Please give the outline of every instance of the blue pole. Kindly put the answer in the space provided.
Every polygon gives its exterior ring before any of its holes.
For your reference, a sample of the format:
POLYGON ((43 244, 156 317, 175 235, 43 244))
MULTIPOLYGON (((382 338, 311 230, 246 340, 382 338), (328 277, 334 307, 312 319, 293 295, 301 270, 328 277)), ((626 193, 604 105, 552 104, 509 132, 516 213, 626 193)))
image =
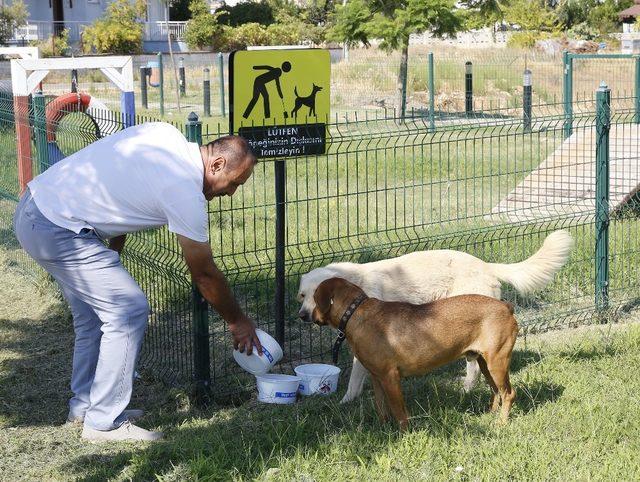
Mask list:
POLYGON ((121 92, 121 109, 123 128, 131 127, 131 126, 135 125, 135 103, 134 92, 121 92))

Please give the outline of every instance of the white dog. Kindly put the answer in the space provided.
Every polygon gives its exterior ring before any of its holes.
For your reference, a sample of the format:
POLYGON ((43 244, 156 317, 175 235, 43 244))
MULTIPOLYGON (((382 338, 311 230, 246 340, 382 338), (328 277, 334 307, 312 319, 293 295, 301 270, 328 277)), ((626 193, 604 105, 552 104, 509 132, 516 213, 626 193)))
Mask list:
MULTIPOLYGON (((390 259, 362 264, 344 262, 330 264, 325 267, 315 269, 301 277, 297 300, 302 304, 299 314, 301 319, 308 321, 315 306, 314 295, 316 288, 322 281, 334 277, 341 277, 361 287, 367 295, 385 301, 397 301, 421 304, 448 297, 465 294, 479 294, 501 299, 501 282, 510 283, 519 293, 524 294, 542 288, 550 282, 555 274, 567 261, 573 244, 571 236, 565 231, 557 231, 550 234, 536 253, 522 262, 510 264, 487 263, 467 253, 450 250, 436 250, 416 252, 390 259)), ((361 394, 367 372, 363 365, 354 357, 352 370, 347 392, 340 403, 349 402, 361 394)), ((463 386, 467 392, 475 385, 480 373, 476 359, 467 359, 467 371, 463 386)))

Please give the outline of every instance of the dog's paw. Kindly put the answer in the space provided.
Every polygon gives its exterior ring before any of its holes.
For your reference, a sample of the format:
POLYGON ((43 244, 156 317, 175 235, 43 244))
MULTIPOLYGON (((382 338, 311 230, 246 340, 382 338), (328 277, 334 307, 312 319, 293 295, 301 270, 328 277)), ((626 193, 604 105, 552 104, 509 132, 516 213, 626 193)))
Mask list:
POLYGON ((347 392, 342 399, 341 398, 340 404, 342 404, 350 402, 356 398, 356 395, 353 394, 349 392, 347 392))
POLYGON ((477 381, 473 380, 469 380, 465 377, 460 377, 461 387, 462 392, 465 393, 469 393, 474 387, 477 381))

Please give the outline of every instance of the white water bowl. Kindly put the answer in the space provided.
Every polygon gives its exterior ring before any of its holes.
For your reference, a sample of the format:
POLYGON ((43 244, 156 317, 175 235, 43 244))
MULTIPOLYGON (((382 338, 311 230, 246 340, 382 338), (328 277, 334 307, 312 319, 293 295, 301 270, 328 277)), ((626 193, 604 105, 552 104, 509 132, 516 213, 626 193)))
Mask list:
POLYGON ((237 350, 233 350, 233 356, 236 362, 245 370, 254 375, 261 375, 267 373, 277 362, 281 360, 283 353, 282 349, 276 340, 267 333, 260 329, 256 329, 256 333, 263 349, 263 354, 259 356, 255 346, 251 355, 247 355, 246 352, 241 353, 237 350))
POLYGON ((300 377, 281 374, 267 374, 256 376, 258 392, 258 401, 266 403, 285 404, 292 404, 296 402, 297 395, 299 386, 301 381, 300 377))
POLYGON ((337 366, 325 364, 304 364, 294 368, 295 373, 301 378, 301 383, 299 388, 301 395, 328 394, 334 393, 337 390, 338 380, 341 369, 337 366))

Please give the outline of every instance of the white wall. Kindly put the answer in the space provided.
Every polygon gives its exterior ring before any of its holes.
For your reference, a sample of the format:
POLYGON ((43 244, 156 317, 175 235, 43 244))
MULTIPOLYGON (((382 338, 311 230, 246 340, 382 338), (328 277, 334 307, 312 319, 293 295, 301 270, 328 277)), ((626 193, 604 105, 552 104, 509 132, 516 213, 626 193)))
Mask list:
MULTIPOLYGON (((71 8, 68 0, 63 0, 64 21, 72 21, 93 22, 96 18, 100 17, 108 5, 112 1, 108 0, 71 0, 71 8)), ((52 9, 49 4, 49 0, 25 0, 29 15, 28 19, 34 21, 53 21, 53 16, 52 9)), ((164 14, 162 4, 160 0, 148 0, 148 21, 164 21, 164 14)))
POLYGON ((165 8, 164 3, 159 0, 147 0, 147 21, 152 22, 161 21, 165 21, 165 8))
POLYGON ((28 19, 36 21, 52 21, 52 10, 49 4, 49 0, 25 0, 24 2, 27 8, 29 14, 28 19))

